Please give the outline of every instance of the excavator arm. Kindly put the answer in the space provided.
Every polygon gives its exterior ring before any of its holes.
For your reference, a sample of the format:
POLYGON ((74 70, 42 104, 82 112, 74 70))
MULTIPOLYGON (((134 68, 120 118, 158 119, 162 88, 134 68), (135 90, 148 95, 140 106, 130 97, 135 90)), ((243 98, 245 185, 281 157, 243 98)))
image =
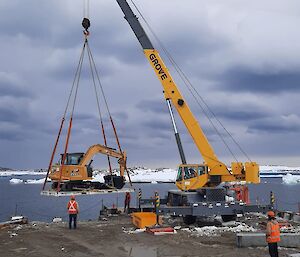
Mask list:
POLYGON ((126 153, 124 152, 118 152, 115 150, 111 148, 98 144, 91 146, 84 155, 79 165, 82 166, 84 166, 88 164, 95 154, 99 154, 98 153, 106 155, 111 157, 118 158, 118 162, 120 165, 120 175, 123 176, 124 176, 124 172, 126 165, 126 153))
MULTIPOLYGON (((233 162, 230 171, 228 170, 226 165, 219 160, 199 124, 177 86, 163 61, 158 52, 153 46, 151 42, 137 18, 126 0, 116 0, 124 14, 126 19, 142 47, 145 55, 151 65, 163 87, 164 91, 164 96, 167 101, 171 101, 173 106, 174 106, 202 156, 209 170, 204 174, 199 174, 194 178, 188 178, 186 182, 184 180, 184 172, 188 169, 187 165, 181 165, 181 170, 182 178, 177 179, 178 183, 175 184, 182 190, 195 190, 203 186, 215 185, 221 182, 241 180, 245 180, 249 182, 259 183, 258 166, 255 162, 251 162, 243 164, 239 162, 233 162), (210 183, 215 179, 216 183, 210 183)), ((195 169, 203 169, 198 165, 194 166, 195 169)))

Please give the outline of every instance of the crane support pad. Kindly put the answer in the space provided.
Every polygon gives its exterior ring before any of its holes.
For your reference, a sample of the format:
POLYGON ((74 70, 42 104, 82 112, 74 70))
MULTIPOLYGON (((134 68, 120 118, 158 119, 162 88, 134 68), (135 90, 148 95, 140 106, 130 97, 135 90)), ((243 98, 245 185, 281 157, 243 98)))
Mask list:
POLYGON ((41 191, 41 195, 46 196, 52 196, 59 197, 75 195, 89 195, 104 194, 119 193, 134 192, 134 189, 130 188, 124 188, 120 189, 102 189, 96 190, 98 189, 90 190, 71 191, 66 191, 58 192, 54 190, 47 190, 41 191))

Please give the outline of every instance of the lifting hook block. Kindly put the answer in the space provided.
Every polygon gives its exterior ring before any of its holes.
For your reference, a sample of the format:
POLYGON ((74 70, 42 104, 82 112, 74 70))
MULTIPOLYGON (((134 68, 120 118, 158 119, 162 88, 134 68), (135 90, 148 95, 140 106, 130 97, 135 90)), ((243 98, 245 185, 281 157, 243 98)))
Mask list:
POLYGON ((85 33, 89 33, 88 30, 90 26, 90 20, 87 18, 83 18, 82 23, 83 28, 85 29, 85 33))

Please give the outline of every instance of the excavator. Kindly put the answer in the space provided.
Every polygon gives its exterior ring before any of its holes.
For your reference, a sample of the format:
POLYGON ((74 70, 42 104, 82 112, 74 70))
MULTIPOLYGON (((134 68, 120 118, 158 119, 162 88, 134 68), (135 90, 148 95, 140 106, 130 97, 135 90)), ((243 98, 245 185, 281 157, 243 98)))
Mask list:
POLYGON ((79 191, 83 192, 91 190, 95 191, 100 190, 102 194, 108 188, 107 192, 117 189, 122 189, 125 184, 125 179, 124 172, 126 169, 130 184, 130 178, 126 166, 126 152, 122 150, 115 125, 108 105, 92 53, 88 42, 90 22, 88 18, 84 18, 82 23, 84 38, 84 42, 70 93, 68 98, 55 144, 53 149, 43 187, 42 192, 45 190, 46 183, 48 178, 52 181, 50 193, 56 192, 65 191, 69 192, 74 191, 79 191), (95 94, 100 123, 99 127, 103 135, 104 145, 98 144, 92 145, 85 153, 81 152, 73 153, 68 152, 69 141, 73 122, 73 118, 82 68, 85 52, 88 57, 89 63, 95 94), (91 165, 95 154, 102 154, 107 156, 109 168, 109 175, 104 176, 104 182, 97 182, 93 180, 93 170, 91 165), (107 112, 114 134, 118 146, 118 150, 108 147, 103 118, 100 105, 99 92, 101 92, 107 112), (69 124, 66 136, 64 151, 60 158, 59 162, 53 165, 53 161, 67 115, 69 110, 69 124), (119 169, 118 176, 112 169, 110 157, 118 159, 119 169))
MULTIPOLYGON (((182 215, 185 222, 190 224, 194 222, 196 216, 203 216, 219 214, 225 220, 232 220, 238 212, 250 211, 237 204, 228 205, 225 201, 226 189, 218 187, 224 182, 237 182, 244 181, 247 183, 260 183, 258 163, 250 161, 245 163, 239 162, 232 162, 230 169, 222 162, 218 158, 203 131, 199 123, 193 114, 166 66, 161 58, 157 49, 155 49, 147 34, 126 0, 116 0, 131 28, 143 49, 144 54, 153 69, 163 88, 164 97, 168 107, 182 164, 179 165, 176 181, 176 185, 179 190, 172 190, 168 192, 167 205, 159 207, 161 212, 182 215), (200 153, 203 158, 204 162, 199 164, 187 164, 171 106, 174 106, 200 153), (218 208, 214 208, 216 203, 218 203, 218 208), (219 205, 221 201, 225 205, 219 205)), ((259 211, 259 208, 254 207, 251 210, 259 211)))
POLYGON ((58 185, 60 190, 61 191, 72 191, 84 189, 106 189, 115 188, 119 189, 123 188, 125 183, 124 176, 124 172, 126 168, 126 151, 119 152, 114 149, 98 144, 92 146, 84 153, 67 153, 65 159, 63 153, 58 163, 53 165, 50 171, 49 176, 52 182, 52 189, 57 189, 58 185), (104 183, 92 181, 93 170, 91 165, 93 161, 93 156, 97 154, 102 154, 111 157, 117 158, 120 168, 120 175, 112 175, 112 174, 104 176, 104 183), (64 158, 64 163, 61 162, 64 158))

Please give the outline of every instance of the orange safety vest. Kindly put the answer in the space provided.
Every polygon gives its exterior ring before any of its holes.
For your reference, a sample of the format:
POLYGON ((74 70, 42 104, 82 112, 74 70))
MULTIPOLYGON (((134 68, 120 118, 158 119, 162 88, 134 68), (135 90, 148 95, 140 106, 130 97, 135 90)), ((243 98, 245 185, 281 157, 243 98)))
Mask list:
POLYGON ((267 242, 270 243, 275 243, 280 241, 280 230, 279 225, 277 221, 269 221, 267 225, 267 226, 270 225, 270 232, 269 230, 270 234, 267 237, 267 242))
POLYGON ((78 206, 77 202, 73 200, 74 201, 70 200, 68 204, 68 213, 71 214, 77 214, 78 212, 78 206))

